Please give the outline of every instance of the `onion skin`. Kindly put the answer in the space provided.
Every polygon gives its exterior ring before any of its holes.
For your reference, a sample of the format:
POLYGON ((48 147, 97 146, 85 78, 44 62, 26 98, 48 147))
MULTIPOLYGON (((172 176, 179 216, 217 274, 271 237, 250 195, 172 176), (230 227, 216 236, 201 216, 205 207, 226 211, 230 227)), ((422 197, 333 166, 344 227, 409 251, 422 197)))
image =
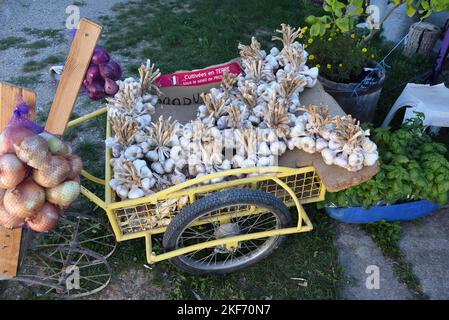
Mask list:
POLYGON ((17 157, 28 165, 33 168, 37 168, 44 163, 50 160, 51 155, 47 141, 39 135, 33 135, 35 136, 28 137, 23 140, 20 145, 14 145, 14 147, 17 157))
POLYGON ((7 126, 0 135, 0 154, 9 153, 15 153, 14 144, 18 145, 26 138, 36 134, 31 130, 23 127, 15 126, 7 126))
POLYGON ((110 57, 106 50, 100 46, 97 46, 94 50, 93 55, 91 60, 92 62, 93 63, 98 65, 104 63, 108 62, 110 59, 110 57))
POLYGON ((60 207, 64 209, 68 207, 72 202, 76 200, 80 193, 80 186, 79 182, 72 180, 68 180, 57 186, 52 188, 45 189, 46 197, 47 201, 60 207))
POLYGON ((119 80, 121 77, 121 67, 115 61, 111 60, 107 63, 103 63, 98 66, 100 74, 104 79, 108 78, 115 81, 119 80))
POLYGON ((70 149, 62 140, 55 136, 45 131, 39 134, 39 135, 45 139, 47 141, 50 152, 54 155, 62 155, 64 156, 69 154, 70 153, 70 149))
POLYGON ((7 190, 4 197, 3 203, 6 210, 13 215, 19 218, 30 218, 35 214, 41 209, 45 202, 45 190, 35 182, 29 179, 28 179, 18 185, 15 189, 7 190))
POLYGON ((12 229, 22 227, 25 222, 26 221, 22 218, 17 217, 11 214, 7 211, 3 205, 3 203, 0 203, 0 226, 2 226, 8 229, 12 229))
POLYGON ((54 228, 58 221, 59 216, 58 209, 53 205, 47 202, 46 202, 40 210, 31 218, 27 220, 27 225, 34 231, 39 232, 43 232, 48 231, 54 228))
POLYGON ((0 188, 5 189, 10 189, 14 188, 24 180, 26 176, 27 172, 26 166, 17 158, 15 154, 8 153, 0 156, 0 188))
POLYGON ((93 100, 98 100, 102 99, 105 95, 104 88, 104 81, 102 78, 101 81, 95 81, 86 87, 88 97, 93 100))
POLYGON ((71 167, 68 161, 64 157, 60 156, 51 156, 49 163, 43 163, 39 169, 34 169, 32 173, 33 180, 41 186, 47 188, 55 187, 63 182, 68 176, 71 172, 71 167))
POLYGON ((68 161, 71 168, 71 172, 70 173, 67 177, 68 180, 72 180, 78 178, 79 178, 83 168, 83 164, 81 159, 79 156, 75 155, 69 155, 71 156, 67 156, 66 158, 68 161))
POLYGON ((88 85, 92 83, 97 79, 100 77, 99 67, 97 65, 93 64, 91 64, 88 68, 86 72, 85 79, 86 84, 88 85))
POLYGON ((107 78, 105 80, 105 85, 104 90, 106 94, 110 96, 114 96, 119 90, 119 87, 115 81, 111 79, 107 78))

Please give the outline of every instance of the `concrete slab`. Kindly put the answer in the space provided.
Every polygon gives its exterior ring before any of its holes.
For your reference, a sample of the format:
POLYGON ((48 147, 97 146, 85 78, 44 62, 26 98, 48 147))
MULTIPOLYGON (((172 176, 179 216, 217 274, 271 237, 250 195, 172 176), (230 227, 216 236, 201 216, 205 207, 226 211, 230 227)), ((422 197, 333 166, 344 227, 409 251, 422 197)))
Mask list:
POLYGON ((370 237, 359 226, 349 224, 339 223, 337 226, 337 234, 335 244, 339 254, 339 259, 342 266, 348 279, 344 286, 342 294, 346 299, 369 300, 397 300, 412 299, 412 296, 404 284, 400 283, 394 275, 391 261, 385 258, 380 250, 370 237), (376 288, 374 279, 373 278, 378 271, 378 287, 376 288), (374 285, 374 288, 369 289, 366 283, 374 285))
POLYGON ((417 222, 403 223, 403 236, 399 243, 400 248, 404 253, 407 259, 412 265, 413 271, 420 281, 424 293, 431 299, 449 299, 449 205, 440 209, 436 213, 417 222))

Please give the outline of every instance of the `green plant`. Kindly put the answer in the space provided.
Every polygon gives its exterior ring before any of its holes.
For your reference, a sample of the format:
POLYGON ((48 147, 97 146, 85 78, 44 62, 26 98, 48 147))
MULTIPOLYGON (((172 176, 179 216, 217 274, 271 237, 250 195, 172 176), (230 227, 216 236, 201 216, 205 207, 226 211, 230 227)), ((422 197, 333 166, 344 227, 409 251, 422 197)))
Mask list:
MULTIPOLYGON (((372 14, 364 10, 364 0, 350 0, 343 2, 336 0, 325 0, 325 4, 322 9, 327 13, 319 17, 311 15, 306 18, 306 22, 311 25, 310 32, 310 36, 324 36, 327 29, 335 30, 337 28, 343 32, 347 32, 353 30, 356 24, 361 17, 367 18, 372 14)), ((366 42, 372 38, 380 29, 381 26, 398 7, 405 4, 406 8, 406 14, 410 17, 418 13, 421 19, 425 19, 434 12, 449 10, 449 0, 390 0, 391 7, 382 18, 379 24, 379 28, 371 28, 369 35, 362 42, 366 42)))
POLYGON ((305 41, 307 50, 310 54, 308 64, 311 66, 316 66, 320 69, 320 74, 327 79, 338 82, 357 82, 361 80, 365 74, 364 69, 368 64, 372 60, 377 56, 373 49, 368 50, 360 41, 360 38, 354 33, 342 33, 337 30, 333 30, 324 36, 320 36, 316 37, 306 36, 305 41))
POLYGON ((399 129, 393 132, 388 128, 378 128, 373 130, 373 139, 377 144, 381 163, 379 172, 371 179, 361 184, 336 193, 328 193, 328 201, 341 207, 362 205, 366 207, 383 203, 389 204, 424 199, 442 204, 448 202, 449 180, 449 162, 446 158, 447 150, 444 145, 433 142, 432 138, 424 132, 423 121, 424 117, 423 113, 416 113, 417 117, 408 121, 399 129))
POLYGON ((310 35, 313 37, 325 35, 327 29, 335 30, 337 28, 343 32, 345 32, 354 29, 356 23, 359 16, 364 12, 363 7, 363 0, 349 0, 346 4, 337 0, 325 0, 325 4, 323 8, 326 13, 320 17, 318 17, 311 15, 306 18, 306 23, 310 24, 310 35))

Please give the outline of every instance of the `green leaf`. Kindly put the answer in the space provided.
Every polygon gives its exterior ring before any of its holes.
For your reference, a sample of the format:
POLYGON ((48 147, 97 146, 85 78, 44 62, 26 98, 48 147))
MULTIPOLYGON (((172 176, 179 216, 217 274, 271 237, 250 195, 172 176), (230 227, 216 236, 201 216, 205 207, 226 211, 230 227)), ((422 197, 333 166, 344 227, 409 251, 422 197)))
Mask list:
POLYGON ((315 23, 316 23, 317 19, 318 18, 312 15, 311 15, 307 17, 306 17, 305 21, 306 23, 311 25, 315 23))
POLYGON ((406 12, 407 16, 412 17, 414 14, 415 16, 416 11, 416 7, 415 9, 412 5, 407 5, 407 7, 406 12))
POLYGON ((310 35, 313 37, 315 37, 319 35, 320 33, 320 25, 322 24, 318 23, 316 23, 312 25, 310 29, 310 35))
POLYGON ((328 12, 332 12, 332 8, 328 5, 326 5, 323 7, 324 11, 328 12))
POLYGON ((349 29, 349 19, 346 17, 342 17, 344 18, 339 18, 335 20, 335 24, 336 24, 338 28, 340 28, 342 32, 347 32, 349 29))

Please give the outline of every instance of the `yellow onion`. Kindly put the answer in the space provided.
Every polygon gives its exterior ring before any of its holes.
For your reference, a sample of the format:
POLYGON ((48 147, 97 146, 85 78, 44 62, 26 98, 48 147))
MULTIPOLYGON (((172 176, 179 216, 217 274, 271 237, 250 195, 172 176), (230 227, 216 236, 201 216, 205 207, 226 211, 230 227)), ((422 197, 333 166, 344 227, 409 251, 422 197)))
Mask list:
POLYGON ((83 164, 81 159, 79 156, 75 155, 70 155, 65 158, 69 161, 69 163, 71 168, 71 172, 67 178, 67 179, 71 180, 76 178, 79 177, 83 168, 83 164))
POLYGON ((64 157, 60 156, 51 156, 50 161, 46 163, 42 163, 39 169, 34 169, 32 175, 33 179, 41 186, 47 188, 54 187, 62 183, 68 176, 71 172, 71 168, 68 161, 64 157))
POLYGON ((29 179, 27 179, 14 188, 6 191, 3 202, 4 202, 4 206, 8 212, 20 218, 28 218, 34 215, 41 209, 45 202, 45 190, 35 182, 29 179))
POLYGON ((15 153, 14 145, 18 145, 26 138, 36 134, 32 131, 24 127, 14 126, 7 126, 0 135, 0 154, 9 153, 15 153))
POLYGON ((15 154, 6 153, 0 156, 0 188, 6 189, 10 189, 14 188, 23 181, 27 173, 26 167, 23 162, 18 159, 15 154))
POLYGON ((58 221, 59 216, 58 209, 53 205, 47 202, 46 202, 42 208, 31 218, 27 220, 27 225, 33 230, 37 232, 41 232, 48 231, 54 228, 58 221))
POLYGON ((52 188, 45 189, 47 201, 54 204, 59 206, 62 208, 66 208, 79 196, 80 190, 80 186, 79 182, 72 180, 68 180, 57 186, 52 188))
POLYGON ((12 229, 20 227, 24 224, 25 220, 22 218, 17 217, 7 211, 3 205, 3 203, 0 203, 0 226, 2 226, 9 229, 12 229))
POLYGON ((43 132, 39 134, 39 135, 44 138, 47 142, 49 147, 50 152, 54 155, 63 155, 61 156, 67 155, 70 153, 70 149, 62 140, 55 136, 47 132, 43 132))
POLYGON ((19 145, 14 145, 15 152, 18 158, 33 168, 37 168, 44 163, 48 162, 51 155, 47 141, 39 135, 35 135, 30 137, 25 138, 19 145))

